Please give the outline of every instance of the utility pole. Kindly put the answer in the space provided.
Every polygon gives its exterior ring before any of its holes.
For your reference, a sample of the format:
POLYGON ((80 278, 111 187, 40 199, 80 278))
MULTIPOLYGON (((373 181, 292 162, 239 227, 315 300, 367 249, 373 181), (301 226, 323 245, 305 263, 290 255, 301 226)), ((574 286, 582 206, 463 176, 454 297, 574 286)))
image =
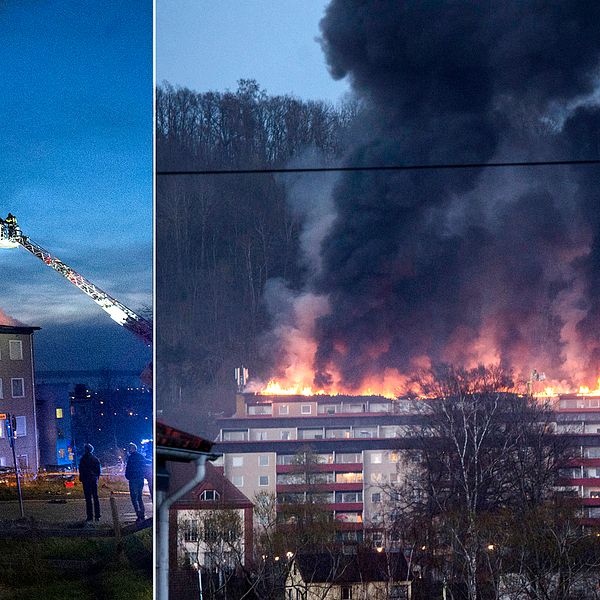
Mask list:
POLYGON ((20 480, 20 475, 16 457, 15 443, 17 435, 16 417, 8 413, 0 413, 0 419, 5 421, 7 435, 12 451, 13 461, 15 473, 19 502, 21 518, 24 518, 24 510, 21 485, 20 480))

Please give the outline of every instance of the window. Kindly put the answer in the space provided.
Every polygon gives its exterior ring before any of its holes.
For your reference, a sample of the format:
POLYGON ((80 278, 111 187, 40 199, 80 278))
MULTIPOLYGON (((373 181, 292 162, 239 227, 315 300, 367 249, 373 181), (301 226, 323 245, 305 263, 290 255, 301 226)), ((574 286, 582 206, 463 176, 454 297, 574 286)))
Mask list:
POLYGON ((265 467, 269 466, 269 456, 267 455, 259 455, 259 466, 261 467, 265 467))
POLYGON ((269 405, 256 405, 248 407, 248 415, 272 415, 272 407, 269 403, 269 405))
POLYGON ((63 409, 61 408, 56 408, 56 418, 58 419, 62 419, 63 417, 63 409))
POLYGON ((257 438, 256 439, 260 441, 264 441, 268 439, 268 436, 266 431, 257 431, 256 434, 257 438))
POLYGON ((242 456, 234 456, 232 459, 232 467, 243 467, 244 461, 244 457, 242 456))
POLYGON ((371 455, 371 464, 381 464, 382 462, 382 454, 380 453, 374 453, 372 454, 371 455))
POLYGON ((290 431, 281 431, 281 440, 290 440, 290 431))
POLYGON ((311 414, 312 410, 312 409, 311 405, 301 405, 301 414, 311 414))
POLYGON ((363 495, 362 491, 358 492, 335 492, 335 503, 359 503, 363 501, 363 495))
POLYGON ((339 464, 350 463, 358 463, 356 464, 362 463, 362 458, 360 453, 336 453, 335 462, 339 464))
POLYGON ((198 542, 198 522, 195 520, 187 520, 183 522, 183 533, 185 542, 198 542))
POLYGON ((298 439, 323 439, 323 429, 310 428, 312 429, 298 429, 298 439))
POLYGON ((231 480, 234 485, 238 487, 243 487, 244 483, 244 479, 243 476, 233 476, 231 480))
POLYGON ((27 471, 29 466, 28 455, 26 454, 22 454, 24 455, 19 455, 17 458, 17 465, 19 470, 22 471, 27 471))
POLYGON ((341 589, 341 600, 352 600, 352 588, 349 586, 342 586, 341 589))
POLYGON ((200 500, 205 501, 215 501, 219 500, 220 496, 220 494, 215 490, 203 490, 200 496, 200 500))
POLYGON ((13 398, 21 398, 25 396, 24 391, 24 378, 11 378, 11 392, 13 398))
POLYGON ((24 416, 17 416, 16 419, 16 436, 19 437, 25 437, 27 433, 26 426, 26 417, 24 416))
POLYGON ((260 475, 259 478, 259 486, 268 486, 269 484, 269 476, 267 475, 260 475))
POLYGON ((283 405, 279 405, 278 411, 279 415, 287 415, 289 412, 289 408, 287 404, 281 404, 283 405))
POLYGON ((377 493, 372 493, 371 498, 372 502, 375 503, 380 503, 381 501, 381 493, 379 492, 375 492, 377 493))
POLYGON ((5 457, 0 457, 0 466, 4 467, 7 466, 7 461, 5 457))
POLYGON ((338 472, 336 475, 336 483, 361 483, 363 480, 363 474, 360 472, 352 472, 342 473, 338 472))
POLYGON ((22 342, 19 340, 9 340, 9 356, 11 360, 23 360, 22 346, 22 342))
POLYGON ((223 441, 247 441, 247 429, 242 431, 223 431, 223 441))
POLYGON ((60 459, 64 459, 66 455, 65 449, 64 448, 60 448, 58 452, 58 455, 60 459))

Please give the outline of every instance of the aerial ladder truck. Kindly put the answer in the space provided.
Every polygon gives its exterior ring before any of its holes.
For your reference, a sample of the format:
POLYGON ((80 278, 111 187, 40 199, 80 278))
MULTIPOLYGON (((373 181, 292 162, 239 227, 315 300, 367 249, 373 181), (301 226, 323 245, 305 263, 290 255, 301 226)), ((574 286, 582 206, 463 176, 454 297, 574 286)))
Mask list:
POLYGON ((0 248, 12 248, 21 246, 50 267, 59 273, 93 300, 116 322, 130 331, 143 341, 146 346, 152 346, 152 323, 136 313, 95 285, 81 275, 23 234, 14 215, 9 213, 6 219, 0 219, 0 248))

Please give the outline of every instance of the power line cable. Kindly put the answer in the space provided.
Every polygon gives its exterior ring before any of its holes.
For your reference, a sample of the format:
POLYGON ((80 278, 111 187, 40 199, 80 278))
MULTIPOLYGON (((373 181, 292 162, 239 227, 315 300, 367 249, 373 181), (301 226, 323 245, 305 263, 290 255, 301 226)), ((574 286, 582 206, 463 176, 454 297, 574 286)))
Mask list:
POLYGON ((448 170, 484 168, 511 168, 553 166, 569 166, 596 165, 600 164, 600 159, 583 160, 532 161, 514 162, 466 163, 395 165, 367 166, 319 167, 232 169, 177 170, 163 170, 155 172, 157 176, 233 175, 246 174, 307 173, 332 172, 384 171, 448 170))

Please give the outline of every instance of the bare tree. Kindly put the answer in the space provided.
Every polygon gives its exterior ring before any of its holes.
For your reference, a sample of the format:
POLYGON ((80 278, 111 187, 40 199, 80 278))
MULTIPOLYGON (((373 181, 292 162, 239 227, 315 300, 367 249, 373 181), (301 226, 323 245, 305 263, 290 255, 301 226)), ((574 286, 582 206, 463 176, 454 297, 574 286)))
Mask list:
POLYGON ((490 581, 488 549, 496 546, 497 542, 490 538, 489 519, 507 510, 522 513, 550 500, 557 467, 567 454, 566 441, 553 434, 551 409, 527 395, 517 393, 512 384, 510 374, 497 367, 483 367, 467 370, 444 366, 422 374, 418 381, 421 391, 430 398, 425 401, 427 409, 420 425, 415 427, 416 449, 404 453, 411 466, 402 491, 396 495, 397 514, 418 523, 431 523, 420 532, 427 535, 427 540, 417 540, 421 548, 428 551, 432 568, 438 569, 438 576, 463 583, 468 600, 477 600, 490 581))

